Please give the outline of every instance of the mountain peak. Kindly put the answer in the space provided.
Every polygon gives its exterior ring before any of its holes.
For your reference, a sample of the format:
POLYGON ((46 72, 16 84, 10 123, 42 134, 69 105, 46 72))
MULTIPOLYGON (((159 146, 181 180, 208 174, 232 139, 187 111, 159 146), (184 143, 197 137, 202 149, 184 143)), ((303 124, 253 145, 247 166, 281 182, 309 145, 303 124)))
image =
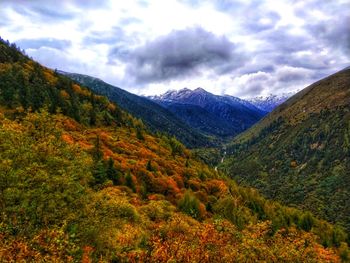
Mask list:
POLYGON ((193 92, 202 93, 210 93, 208 92, 204 89, 200 87, 199 87, 194 90, 193 91, 193 92))
POLYGON ((149 97, 150 99, 158 101, 176 102, 181 103, 186 103, 187 100, 192 99, 190 100, 208 95, 216 96, 199 87, 194 90, 188 89, 190 88, 185 87, 185 88, 178 90, 169 90, 163 94, 149 97))

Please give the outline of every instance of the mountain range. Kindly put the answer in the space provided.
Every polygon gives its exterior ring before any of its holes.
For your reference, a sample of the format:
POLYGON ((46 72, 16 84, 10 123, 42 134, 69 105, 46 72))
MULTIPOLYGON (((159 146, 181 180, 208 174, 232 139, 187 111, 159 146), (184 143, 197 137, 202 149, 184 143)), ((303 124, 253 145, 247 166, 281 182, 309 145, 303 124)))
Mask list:
POLYGON ((166 108, 189 125, 201 131, 206 134, 222 138, 231 138, 250 127, 262 118, 267 113, 248 102, 235 97, 226 95, 224 96, 215 95, 200 88, 193 90, 185 88, 178 91, 172 90, 158 96, 148 97, 166 108))
POLYGON ((63 75, 67 76, 83 85, 88 87, 99 94, 106 96, 121 107, 135 116, 143 120, 153 132, 163 132, 175 136, 188 147, 193 148, 209 147, 217 145, 222 141, 228 140, 253 125, 267 113, 264 109, 271 109, 284 99, 276 96, 270 97, 265 100, 261 98, 252 102, 228 95, 220 96, 212 94, 201 88, 193 90, 185 88, 178 91, 173 90, 161 95, 146 97, 136 95, 104 82, 100 79, 85 75, 60 71, 63 75))

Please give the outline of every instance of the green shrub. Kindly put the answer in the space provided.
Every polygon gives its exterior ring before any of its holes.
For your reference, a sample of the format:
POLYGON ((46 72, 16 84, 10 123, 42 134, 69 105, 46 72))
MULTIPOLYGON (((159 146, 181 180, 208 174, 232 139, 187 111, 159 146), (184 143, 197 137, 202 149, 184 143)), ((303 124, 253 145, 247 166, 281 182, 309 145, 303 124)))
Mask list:
POLYGON ((196 219, 200 219, 201 218, 200 205, 200 201, 195 197, 191 191, 187 191, 181 199, 179 200, 178 205, 179 209, 183 212, 187 214, 196 219))

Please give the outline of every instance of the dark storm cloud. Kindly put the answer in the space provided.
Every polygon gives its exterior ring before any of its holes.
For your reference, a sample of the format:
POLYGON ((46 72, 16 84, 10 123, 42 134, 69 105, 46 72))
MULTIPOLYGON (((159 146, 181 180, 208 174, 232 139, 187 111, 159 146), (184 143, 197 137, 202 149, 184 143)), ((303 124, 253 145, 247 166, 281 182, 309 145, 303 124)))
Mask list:
POLYGON ((42 38, 40 39, 23 39, 16 41, 18 45, 19 46, 23 49, 38 49, 42 47, 47 47, 62 50, 66 49, 66 48, 71 46, 71 41, 67 40, 54 39, 50 38, 42 38))
POLYGON ((173 31, 167 35, 158 38, 140 47, 128 51, 117 48, 112 51, 110 55, 110 59, 120 59, 128 63, 127 68, 127 73, 131 76, 135 78, 136 82, 145 83, 155 81, 164 81, 175 78, 187 77, 195 73, 199 74, 201 68, 210 68, 219 71, 226 71, 225 67, 232 69, 239 67, 244 63, 242 56, 235 53, 235 45, 224 36, 217 36, 198 27, 177 31, 173 31))

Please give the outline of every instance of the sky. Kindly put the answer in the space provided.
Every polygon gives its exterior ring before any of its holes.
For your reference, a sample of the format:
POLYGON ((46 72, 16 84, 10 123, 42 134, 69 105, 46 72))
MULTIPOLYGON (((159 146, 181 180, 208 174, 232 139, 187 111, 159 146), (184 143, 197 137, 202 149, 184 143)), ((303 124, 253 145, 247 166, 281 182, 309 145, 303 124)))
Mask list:
POLYGON ((168 90, 201 87, 212 93, 220 95, 225 94, 246 98, 297 91, 318 80, 350 65, 350 0, 150 0, 0 0, 0 36, 4 39, 14 42, 30 56, 47 67, 97 77, 111 84, 137 94, 148 95, 162 94, 168 90))

